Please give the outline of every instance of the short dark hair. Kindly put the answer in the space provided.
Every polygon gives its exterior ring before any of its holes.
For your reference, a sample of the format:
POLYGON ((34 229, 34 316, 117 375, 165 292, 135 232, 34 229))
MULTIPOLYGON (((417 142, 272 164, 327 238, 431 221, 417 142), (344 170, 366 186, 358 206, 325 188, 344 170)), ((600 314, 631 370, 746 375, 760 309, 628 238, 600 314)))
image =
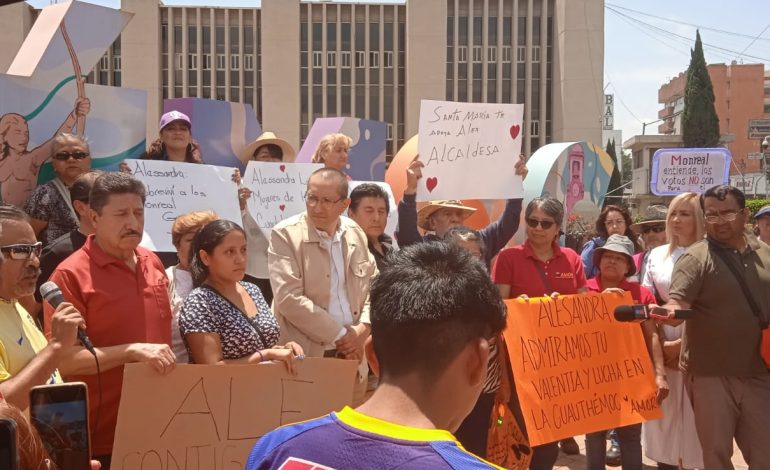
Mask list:
POLYGON ((99 170, 91 170, 77 177, 70 188, 70 196, 73 201, 77 200, 82 202, 89 203, 90 192, 93 186, 94 181, 100 176, 104 174, 104 172, 99 170))
POLYGON ((461 247, 444 242, 437 241, 414 244, 389 255, 387 265, 373 282, 370 295, 372 341, 383 378, 397 378, 417 371, 429 381, 438 377, 470 341, 481 338, 490 338, 499 334, 505 328, 506 308, 498 290, 491 280, 484 265, 461 247))
POLYGON ((338 183, 338 194, 343 198, 348 198, 349 187, 347 177, 344 173, 339 170, 332 168, 324 167, 316 170, 312 173, 308 179, 308 185, 311 178, 317 175, 324 178, 336 179, 338 183))
POLYGON ((386 212, 390 212, 388 193, 380 186, 374 183, 364 183, 355 187, 350 194, 351 204, 350 202, 349 210, 356 211, 361 201, 364 197, 368 197, 384 199, 385 203, 386 212))
POLYGON ((478 244, 483 257, 486 251, 486 246, 484 240, 481 235, 480 232, 469 227, 462 225, 461 226, 451 227, 444 235, 443 240, 449 243, 455 243, 459 240, 468 241, 474 241, 478 244))
POLYGON ((101 211, 108 202, 109 196, 115 194, 135 194, 141 197, 143 205, 146 200, 146 190, 143 183, 129 174, 124 172, 114 172, 112 173, 105 173, 96 178, 89 194, 89 205, 97 214, 101 214, 101 211))
POLYGON ((259 152, 262 148, 266 148, 271 158, 283 161, 283 151, 279 145, 273 144, 265 144, 256 148, 251 157, 256 157, 259 152))
POLYGON ((234 222, 223 219, 217 219, 207 224, 197 232, 192 241, 190 252, 190 270, 192 275, 194 288, 202 285, 209 275, 209 269, 202 261, 200 255, 201 250, 211 254, 227 235, 233 231, 238 231, 246 236, 245 232, 242 227, 234 222))
POLYGON ((729 185, 717 185, 706 190, 700 197, 700 203, 701 209, 705 211, 705 198, 711 197, 724 202, 728 195, 732 195, 736 200, 739 206, 739 209, 745 209, 745 196, 743 192, 737 188, 729 185))

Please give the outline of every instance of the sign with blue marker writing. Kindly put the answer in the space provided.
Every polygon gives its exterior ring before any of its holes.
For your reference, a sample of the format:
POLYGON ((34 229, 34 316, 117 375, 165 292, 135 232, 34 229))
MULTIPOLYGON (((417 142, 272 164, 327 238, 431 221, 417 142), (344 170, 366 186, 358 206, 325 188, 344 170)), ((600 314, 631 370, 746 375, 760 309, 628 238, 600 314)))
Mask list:
POLYGON ((653 156, 652 163, 650 190, 653 194, 660 196, 674 196, 686 192, 701 193, 714 186, 724 184, 729 184, 731 153, 727 148, 693 148, 689 149, 675 148, 657 150, 653 156))
POLYGON ((420 160, 424 165, 417 191, 417 201, 452 199, 506 199, 523 197, 523 178, 515 174, 514 167, 520 154, 524 130, 522 122, 523 104, 466 103, 428 100, 421 100, 418 147, 420 160))
POLYGON ((125 162, 132 175, 144 183, 146 191, 144 235, 140 246, 156 251, 165 252, 176 252, 171 239, 171 228, 176 217, 192 211, 211 210, 223 219, 227 219, 242 225, 239 205, 237 184, 233 180, 234 168, 179 162, 128 159, 125 162))

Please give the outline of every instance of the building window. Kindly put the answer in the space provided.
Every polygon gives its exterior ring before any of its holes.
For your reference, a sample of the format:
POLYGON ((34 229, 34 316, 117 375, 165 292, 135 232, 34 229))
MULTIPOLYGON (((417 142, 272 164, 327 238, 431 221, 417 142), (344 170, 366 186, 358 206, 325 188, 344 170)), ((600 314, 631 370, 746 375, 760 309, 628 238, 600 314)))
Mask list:
POLYGON ((342 51, 341 54, 341 67, 344 68, 350 68, 351 66, 351 52, 349 51, 342 51))
POLYGON ((239 70, 240 64, 240 57, 237 55, 231 55, 230 58, 230 65, 231 70, 235 71, 239 70))
POLYGON ((331 51, 327 52, 327 67, 336 67, 336 52, 334 51, 331 51))
POLYGON ((379 51, 371 51, 369 57, 369 66, 373 68, 375 68, 379 67, 379 51))
POLYGON ((321 51, 314 51, 313 54, 313 67, 316 68, 321 68, 323 65, 323 55, 321 51))
POLYGON ((366 55, 364 51, 356 51, 356 67, 365 67, 366 65, 366 55))
POLYGON ((205 70, 210 70, 211 68, 211 54, 203 54, 202 57, 202 69, 205 70))
POLYGON ((512 50, 511 46, 503 46, 502 51, 502 61, 508 63, 512 62, 511 61, 512 55, 512 50))
POLYGON ((770 113, 770 104, 765 104, 764 107, 764 113, 770 113))
POLYGON ((490 62, 496 62, 497 60, 497 47, 495 46, 489 46, 487 50, 487 61, 490 62))
POLYGON ((386 68, 392 68, 393 66, 393 52, 389 51, 385 51, 383 54, 384 66, 386 68))
POLYGON ((191 70, 197 70, 198 63, 197 58, 198 60, 197 54, 188 54, 188 69, 191 70))
POLYGON ((109 69, 109 57, 106 55, 105 55, 101 58, 99 67, 101 70, 105 70, 109 69))
POLYGON ((226 56, 223 54, 217 54, 216 57, 217 65, 217 70, 225 70, 226 68, 226 56))
POLYGON ((482 46, 474 46, 473 49, 473 62, 476 63, 481 63, 483 59, 483 50, 482 46))
POLYGON ((121 56, 117 55, 119 56, 113 56, 113 70, 116 71, 121 71, 121 56))
POLYGON ((177 70, 182 70, 184 67, 184 55, 180 53, 176 53, 175 56, 175 66, 177 70))
POLYGON ((526 46, 517 46, 517 55, 516 62, 519 63, 524 63, 526 59, 526 46))
POLYGON ((389 123, 387 123, 386 126, 387 131, 387 135, 386 139, 389 140, 393 139, 393 124, 389 123))
POLYGON ((244 70, 251 71, 255 70, 254 69, 254 58, 252 54, 245 54, 243 58, 244 60, 244 70))
POLYGON ((458 46, 458 62, 467 62, 467 46, 458 46))
POLYGON ((530 124, 530 137, 539 137, 540 131, 540 129, 539 120, 532 120, 530 124))
POLYGON ((532 46, 532 62, 535 63, 539 63, 540 61, 540 46, 532 46))

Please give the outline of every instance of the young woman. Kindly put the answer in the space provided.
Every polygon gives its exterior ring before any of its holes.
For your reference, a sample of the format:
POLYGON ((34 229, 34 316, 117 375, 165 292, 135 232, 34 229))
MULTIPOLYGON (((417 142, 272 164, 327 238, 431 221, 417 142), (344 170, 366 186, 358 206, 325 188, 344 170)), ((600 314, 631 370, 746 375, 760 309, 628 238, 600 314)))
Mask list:
POLYGON ((193 163, 203 163, 199 146, 193 141, 191 133, 191 119, 186 115, 178 111, 170 111, 163 115, 159 123, 159 138, 151 144, 147 151, 139 158, 154 160, 162 160, 193 163))
POLYGON ((608 205, 601 212, 596 222, 595 229, 596 236, 587 242, 583 248, 581 254, 585 274, 587 279, 593 278, 597 274, 598 269, 593 263, 593 256, 595 249, 601 247, 610 235, 625 235, 634 243, 634 253, 641 251, 641 249, 636 241, 636 237, 631 229, 632 221, 630 214, 626 208, 613 205, 608 205))
POLYGON ((312 163, 324 163, 325 167, 333 168, 346 173, 348 165, 348 155, 352 141, 352 139, 344 134, 337 133, 327 135, 322 138, 312 158, 312 163))
MULTIPOLYGON (((679 369, 679 356, 683 332, 685 327, 683 322, 680 326, 663 325, 659 326, 665 362, 667 379, 670 389, 669 397, 661 405, 663 415, 661 419, 645 423, 643 428, 646 457, 658 462, 658 468, 664 470, 704 468, 703 452, 696 434, 693 407, 684 386, 684 375, 679 369)), ((674 265, 689 246, 705 237, 705 221, 698 194, 690 192, 676 196, 670 204, 666 220, 666 230, 669 243, 652 250, 648 258, 644 277, 641 282, 654 293, 658 304, 667 302, 674 265)))
POLYGON ((216 220, 206 225, 194 236, 191 247, 192 255, 190 266, 194 288, 185 300, 179 320, 180 328, 192 362, 200 364, 236 364, 257 363, 265 361, 283 361, 291 373, 296 373, 297 362, 305 356, 299 344, 291 342, 282 346, 276 345, 279 337, 279 326, 257 286, 242 281, 246 267, 246 238, 243 229, 232 221, 216 220))

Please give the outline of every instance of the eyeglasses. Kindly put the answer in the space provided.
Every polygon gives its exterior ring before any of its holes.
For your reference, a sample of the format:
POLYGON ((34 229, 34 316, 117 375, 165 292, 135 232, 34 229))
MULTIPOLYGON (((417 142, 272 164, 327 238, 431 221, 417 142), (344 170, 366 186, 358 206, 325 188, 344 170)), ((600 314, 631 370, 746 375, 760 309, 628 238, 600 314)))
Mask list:
POLYGON ((316 196, 312 195, 308 195, 306 199, 307 206, 314 207, 320 204, 321 207, 328 207, 338 203, 345 199, 344 197, 336 200, 331 200, 327 198, 320 198, 316 196))
POLYGON ((658 233, 664 232, 666 230, 665 226, 661 225, 657 225, 653 226, 645 226, 641 229, 643 234, 647 234, 651 232, 658 233))
POLYGON ((33 253, 37 257, 39 258, 42 252, 42 242, 38 242, 33 244, 19 244, 0 246, 0 252, 8 258, 15 260, 23 260, 30 259, 33 253))
POLYGON ((526 221, 527 225, 532 228, 537 228, 539 224, 542 229, 547 230, 551 228, 555 223, 555 222, 547 220, 540 220, 532 218, 528 218, 526 221))
POLYGON ((58 161, 66 161, 73 157, 76 160, 81 160, 87 158, 90 154, 86 152, 76 151, 78 152, 60 152, 54 155, 54 159, 58 161))
POLYGON ((705 219, 708 223, 713 224, 717 223, 721 220, 726 222, 730 222, 735 221, 737 217, 741 210, 727 210, 715 215, 713 214, 705 216, 705 219))

